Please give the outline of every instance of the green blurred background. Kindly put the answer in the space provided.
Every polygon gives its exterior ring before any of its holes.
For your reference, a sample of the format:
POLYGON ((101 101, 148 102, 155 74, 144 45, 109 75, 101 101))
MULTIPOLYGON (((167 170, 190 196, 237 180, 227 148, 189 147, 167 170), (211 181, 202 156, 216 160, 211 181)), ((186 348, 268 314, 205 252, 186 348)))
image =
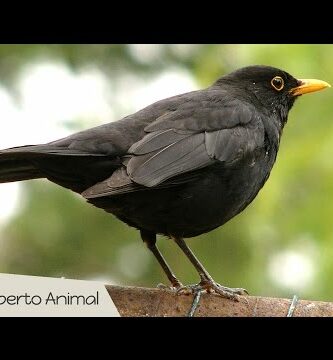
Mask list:
MULTIPOLYGON (((333 45, 181 45, 0 45, 0 148, 39 142, 46 142, 79 130, 123 117, 158 99, 207 86, 224 74, 240 67, 252 64, 264 64, 278 67, 300 78, 317 78, 333 83, 333 45), (10 115, 16 114, 11 122, 10 115)), ((287 297, 296 294, 302 298, 333 301, 333 225, 333 93, 331 89, 304 96, 296 102, 285 128, 276 164, 268 181, 253 203, 241 214, 222 227, 208 234, 188 240, 190 246, 202 261, 215 280, 226 286, 247 288, 252 295, 287 297)), ((0 272, 84 279, 95 279, 115 284, 153 286, 166 280, 156 261, 141 242, 139 233, 101 210, 94 208, 77 195, 44 180, 35 180, 14 185, 0 184, 0 199, 3 215, 0 219, 0 272)), ((197 282, 197 275, 186 259, 171 241, 160 237, 159 246, 172 267, 184 284, 197 282)))

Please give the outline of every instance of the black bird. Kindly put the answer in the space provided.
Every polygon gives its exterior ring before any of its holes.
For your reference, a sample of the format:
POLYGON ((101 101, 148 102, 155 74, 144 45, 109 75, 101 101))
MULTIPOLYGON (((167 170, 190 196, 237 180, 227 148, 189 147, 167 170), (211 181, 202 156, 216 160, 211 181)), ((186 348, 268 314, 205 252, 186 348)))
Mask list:
POLYGON ((183 239, 206 233, 222 225, 238 214, 253 200, 268 178, 276 158, 283 128, 287 121, 288 113, 299 95, 329 87, 328 83, 317 80, 297 80, 286 72, 269 66, 247 66, 222 77, 210 87, 164 99, 118 121, 92 128, 46 144, 17 147, 0 151, 0 182, 8 182, 39 178, 46 178, 55 183, 79 193, 92 204, 111 213, 124 222, 140 230, 142 239, 155 256, 165 272, 173 288, 185 289, 167 264, 156 245, 156 234, 162 234, 174 240, 198 271, 201 282, 189 290, 214 292, 228 298, 236 299, 238 294, 243 294, 245 290, 227 288, 216 283, 188 247, 183 239))

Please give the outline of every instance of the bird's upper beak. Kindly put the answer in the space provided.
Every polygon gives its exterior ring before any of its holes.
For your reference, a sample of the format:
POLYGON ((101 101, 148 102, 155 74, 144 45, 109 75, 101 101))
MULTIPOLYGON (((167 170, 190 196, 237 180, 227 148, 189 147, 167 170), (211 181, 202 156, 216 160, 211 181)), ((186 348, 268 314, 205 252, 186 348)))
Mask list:
POLYGON ((324 81, 313 79, 300 79, 298 80, 299 86, 296 87, 290 90, 290 92, 293 96, 297 96, 312 92, 318 91, 328 87, 331 87, 331 85, 324 81))

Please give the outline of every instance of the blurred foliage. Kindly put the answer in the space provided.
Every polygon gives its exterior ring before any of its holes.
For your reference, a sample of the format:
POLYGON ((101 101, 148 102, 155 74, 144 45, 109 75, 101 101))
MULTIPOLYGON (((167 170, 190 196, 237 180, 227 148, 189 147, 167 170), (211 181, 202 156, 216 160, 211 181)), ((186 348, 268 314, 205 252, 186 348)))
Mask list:
MULTIPOLYGON (((333 287, 331 281, 333 274, 333 229, 332 225, 333 195, 333 111, 332 92, 328 90, 300 98, 289 115, 289 122, 285 128, 277 161, 269 180, 254 202, 240 215, 219 229, 188 241, 192 248, 216 280, 224 285, 247 288, 251 294, 266 296, 290 296, 296 291, 300 297, 321 300, 333 300, 333 287), (290 250, 308 255, 314 263, 315 275, 314 280, 301 290, 289 290, 272 281, 268 271, 269 263, 274 255, 285 250, 290 250)), ((152 286, 159 282, 166 282, 164 275, 155 260, 140 242, 139 233, 104 212, 89 205, 76 195, 44 180, 38 180, 24 183, 24 200, 15 216, 2 232, 0 263, 0 271, 45 276, 63 276, 73 278, 102 278, 123 284, 152 286)), ((130 72, 149 78, 158 74, 164 69, 181 67, 187 69, 203 88, 225 73, 239 67, 251 64, 266 64, 281 68, 300 78, 318 78, 333 83, 333 46, 329 45, 158 45, 158 50, 149 57, 140 57, 140 53, 127 45, 1 45, 0 50, 0 82, 15 93, 15 81, 22 67, 29 63, 50 59, 64 62, 76 72, 83 67, 97 67, 111 79, 120 78, 130 72)), ((171 242, 161 238, 159 245, 175 272, 184 283, 192 283, 198 280, 187 260, 171 242)))

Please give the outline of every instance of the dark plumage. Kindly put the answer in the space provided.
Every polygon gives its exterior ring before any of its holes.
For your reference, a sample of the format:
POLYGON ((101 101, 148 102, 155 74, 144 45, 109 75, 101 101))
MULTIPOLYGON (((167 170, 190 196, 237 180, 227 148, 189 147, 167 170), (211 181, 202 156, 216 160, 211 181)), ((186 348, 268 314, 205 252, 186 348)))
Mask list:
POLYGON ((201 281, 197 288, 215 292, 234 299, 235 294, 242 293, 241 289, 229 289, 215 283, 187 247, 183 239, 205 233, 223 224, 239 213, 253 200, 268 178, 276 157, 283 128, 287 120, 288 113, 294 103, 296 96, 326 87, 327 83, 316 81, 297 80, 284 71, 269 66, 250 66, 231 73, 221 78, 208 88, 176 96, 159 101, 121 120, 86 130, 47 144, 11 148, 0 152, 0 182, 5 182, 39 178, 44 178, 81 194, 91 203, 113 214, 126 223, 140 230, 142 238, 161 264, 173 286, 180 288, 181 284, 170 270, 156 247, 156 234, 163 234, 174 239, 193 263, 200 275, 201 281))

